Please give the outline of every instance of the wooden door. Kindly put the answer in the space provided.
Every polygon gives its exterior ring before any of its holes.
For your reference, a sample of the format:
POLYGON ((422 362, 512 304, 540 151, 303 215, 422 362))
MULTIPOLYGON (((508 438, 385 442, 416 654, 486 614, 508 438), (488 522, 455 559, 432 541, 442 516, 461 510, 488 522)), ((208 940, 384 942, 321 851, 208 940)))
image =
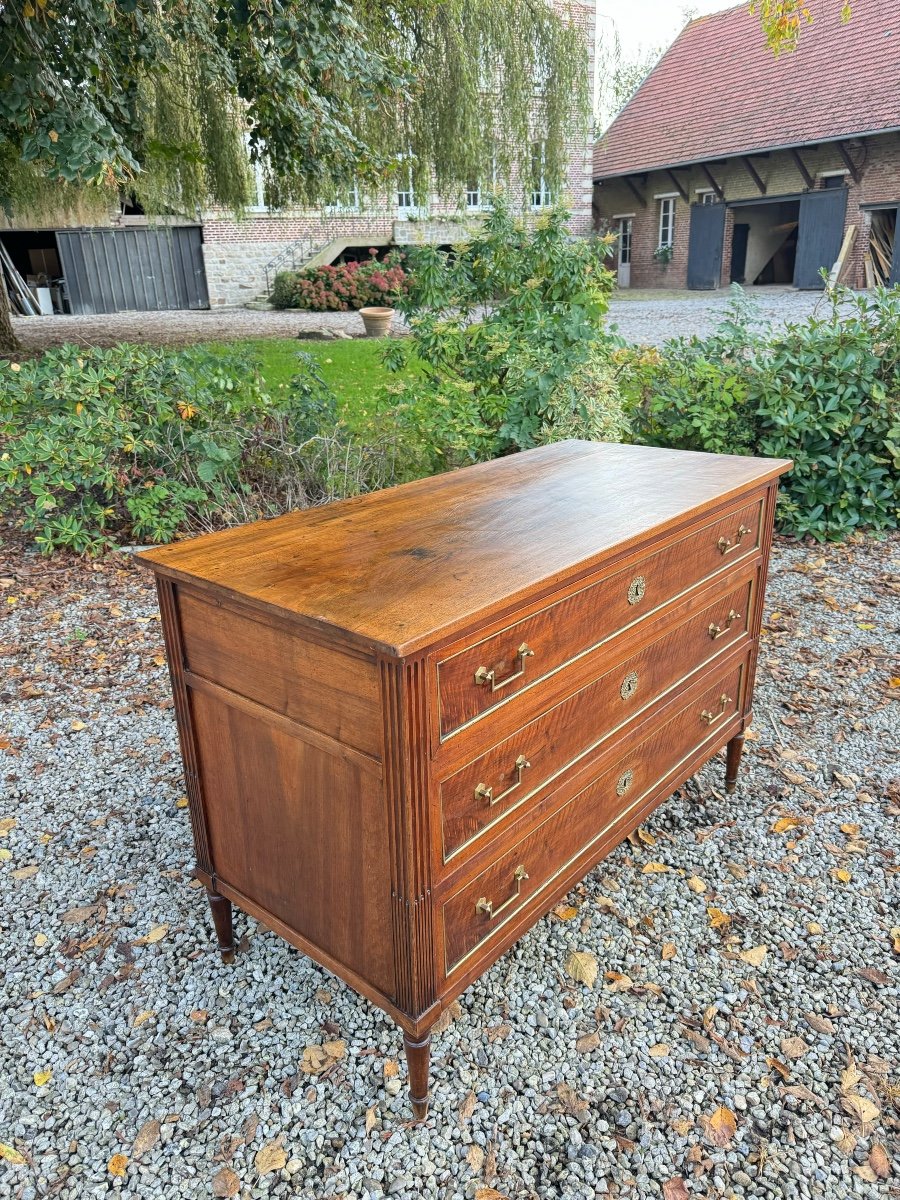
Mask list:
POLYGON ((691 205, 687 273, 687 288, 694 290, 712 290, 720 287, 723 249, 726 205, 721 202, 696 204, 691 205))
POLYGON ((799 224, 794 276, 794 287, 806 290, 822 290, 825 282, 820 274, 821 269, 830 270, 837 259, 843 241, 847 198, 847 188, 841 187, 808 192, 801 195, 799 213, 799 224))

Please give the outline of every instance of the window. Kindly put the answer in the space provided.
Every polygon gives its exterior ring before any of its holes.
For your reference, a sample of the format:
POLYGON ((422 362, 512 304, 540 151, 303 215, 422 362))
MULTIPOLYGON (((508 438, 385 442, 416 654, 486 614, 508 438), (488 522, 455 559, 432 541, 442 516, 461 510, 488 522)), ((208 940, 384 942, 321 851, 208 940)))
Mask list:
POLYGON ((360 211, 360 201, 358 184, 354 181, 350 188, 344 190, 330 203, 325 206, 325 213, 332 215, 344 213, 355 213, 360 211))
POLYGON ((480 184, 477 179, 470 179, 466 185, 466 207, 468 211, 480 210, 483 206, 480 184))
POLYGON ((545 143, 533 143, 532 150, 531 173, 532 177, 531 208, 535 210, 551 206, 553 202, 552 193, 544 177, 545 161, 545 143))
POLYGON ((845 178, 843 174, 830 174, 822 176, 822 186, 827 189, 845 187, 845 178))
POLYGON ((704 205, 713 204, 716 202, 716 193, 711 189, 697 189, 697 202, 704 205))
POLYGON ((658 244, 660 248, 674 246, 675 213, 676 197, 665 197, 660 200, 659 231, 659 239, 658 244))
POLYGON ((624 218, 620 220, 619 235, 619 264, 623 266, 630 264, 631 258, 632 232, 632 218, 624 218))

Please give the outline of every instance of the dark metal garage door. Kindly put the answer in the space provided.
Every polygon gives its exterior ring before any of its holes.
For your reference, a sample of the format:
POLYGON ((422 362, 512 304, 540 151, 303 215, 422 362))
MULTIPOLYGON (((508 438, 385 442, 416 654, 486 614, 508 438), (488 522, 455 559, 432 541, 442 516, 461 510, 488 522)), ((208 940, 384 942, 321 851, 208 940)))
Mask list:
POLYGON ((795 263, 794 286, 800 289, 822 290, 825 284, 819 273, 823 267, 830 270, 837 259, 843 239, 848 188, 841 187, 803 193, 800 199, 798 237, 795 263))
POLYGON ((202 251, 202 236, 199 226, 181 227, 59 230, 57 234, 60 261, 72 312, 80 314, 208 308, 209 302, 202 251))
POLYGON ((723 251, 726 204, 718 203, 691 205, 687 274, 687 288, 695 290, 710 290, 719 288, 723 251))

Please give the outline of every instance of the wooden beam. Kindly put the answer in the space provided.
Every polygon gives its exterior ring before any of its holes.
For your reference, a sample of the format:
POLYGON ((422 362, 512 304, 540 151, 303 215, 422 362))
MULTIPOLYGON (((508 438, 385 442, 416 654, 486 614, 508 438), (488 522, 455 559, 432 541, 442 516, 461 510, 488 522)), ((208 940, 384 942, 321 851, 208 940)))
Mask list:
POLYGON ((799 153, 796 149, 791 148, 790 153, 807 187, 811 189, 814 187, 814 181, 804 162, 799 153))
POLYGON ((858 168, 851 158, 843 142, 837 141, 837 147, 838 151, 855 184, 859 184, 861 176, 858 168))
POLYGON ((744 167, 756 185, 760 193, 765 195, 767 190, 765 185, 753 164, 747 156, 743 156, 741 160, 744 167))
POLYGON ((724 191, 717 181, 708 167, 704 162, 699 165, 704 174, 720 201, 725 201, 724 191))
POLYGON ((690 202, 688 193, 679 181, 671 169, 667 169, 666 173, 674 186, 683 200, 685 204, 689 204, 690 202))
POLYGON ((644 196, 632 179, 631 177, 626 175, 627 176, 623 176, 624 181, 642 208, 647 208, 647 202, 644 196))

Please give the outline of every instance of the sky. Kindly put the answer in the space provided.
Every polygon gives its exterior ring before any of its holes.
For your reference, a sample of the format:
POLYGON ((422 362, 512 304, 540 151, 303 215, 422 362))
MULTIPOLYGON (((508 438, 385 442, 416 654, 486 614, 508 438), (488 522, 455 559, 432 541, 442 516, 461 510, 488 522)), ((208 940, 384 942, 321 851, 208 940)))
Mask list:
POLYGON ((689 17, 702 15, 735 5, 735 0, 598 0, 597 9, 599 38, 609 34, 614 25, 618 31, 624 54, 628 58, 637 56, 641 51, 660 46, 668 46, 689 17))

